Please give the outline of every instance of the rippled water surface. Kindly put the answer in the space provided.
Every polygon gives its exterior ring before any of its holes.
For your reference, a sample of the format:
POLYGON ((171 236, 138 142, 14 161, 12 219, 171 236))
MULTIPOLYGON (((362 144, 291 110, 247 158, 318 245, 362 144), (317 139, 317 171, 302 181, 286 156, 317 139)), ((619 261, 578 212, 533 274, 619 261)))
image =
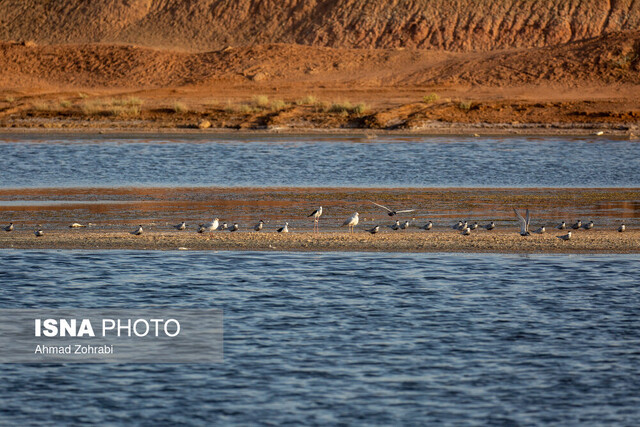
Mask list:
POLYGON ((191 423, 299 425, 303 423, 394 424, 477 424, 636 425, 640 416, 640 283, 637 268, 639 256, 516 256, 481 254, 283 253, 17 251, 3 250, 0 274, 0 306, 4 308, 45 307, 156 307, 223 308, 225 317, 225 362, 211 365, 0 365, 0 424, 15 425, 39 422, 54 425, 81 423, 131 423, 151 425, 191 423))
POLYGON ((640 185, 640 143, 611 140, 595 137, 583 139, 549 138, 398 137, 390 136, 372 138, 303 136, 239 137, 217 136, 147 137, 79 136, 22 136, 0 137, 0 187, 163 186, 291 186, 340 187, 353 186, 376 187, 446 187, 450 186, 483 187, 627 187, 640 185))

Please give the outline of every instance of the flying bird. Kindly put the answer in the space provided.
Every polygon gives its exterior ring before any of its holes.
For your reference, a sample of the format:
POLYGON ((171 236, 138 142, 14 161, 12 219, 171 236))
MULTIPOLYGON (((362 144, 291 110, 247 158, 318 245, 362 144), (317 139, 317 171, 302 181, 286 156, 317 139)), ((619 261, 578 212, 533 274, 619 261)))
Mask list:
POLYGON ((516 209, 513 209, 520 223, 521 230, 520 233, 521 236, 530 236, 529 228, 530 222, 530 214, 528 209, 526 209, 526 218, 522 217, 523 216, 519 214, 516 209))
POLYGON ((414 209, 394 210, 391 209, 385 206, 378 204, 374 202, 370 201, 373 204, 387 211, 389 216, 394 216, 400 213, 406 213, 413 212, 416 210, 414 209))
POLYGON ((314 219, 314 232, 319 231, 319 219, 323 212, 323 209, 321 205, 319 208, 315 210, 309 215, 306 217, 313 217, 314 219))
POLYGON ((342 226, 346 226, 349 228, 349 232, 352 233, 355 226, 358 224, 359 220, 359 214, 357 211, 343 222, 342 226))

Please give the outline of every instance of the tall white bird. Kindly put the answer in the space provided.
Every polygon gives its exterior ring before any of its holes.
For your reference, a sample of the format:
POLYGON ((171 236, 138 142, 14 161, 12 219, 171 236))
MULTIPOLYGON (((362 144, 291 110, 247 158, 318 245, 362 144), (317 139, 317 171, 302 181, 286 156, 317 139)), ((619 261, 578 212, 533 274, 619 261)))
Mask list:
POLYGON ((359 220, 359 213, 355 212, 353 215, 348 218, 343 222, 342 226, 346 226, 349 228, 349 232, 353 232, 354 227, 358 224, 359 220))
POLYGON ((6 232, 10 232, 13 231, 14 227, 14 225, 15 224, 11 223, 9 225, 4 227, 4 231, 6 232))
POLYGON ((280 233, 287 233, 289 232, 288 227, 288 222, 285 222, 285 225, 282 227, 277 229, 277 232, 280 233))
POLYGON ((264 221, 262 220, 260 220, 259 223, 254 226, 254 230, 257 232, 261 231, 263 227, 264 223, 264 221))
POLYGON ((618 232, 625 232, 626 228, 625 224, 623 224, 625 223, 621 224, 619 228, 618 227, 618 232))
POLYGON ((516 209, 513 209, 520 223, 521 230, 520 233, 521 236, 529 236, 530 234, 529 230, 530 220, 530 214, 528 209, 526 209, 526 218, 522 217, 523 216, 519 214, 516 209))
POLYGON ((433 226, 433 225, 432 221, 430 221, 422 227, 422 229, 427 230, 431 230, 433 226))
POLYGON ((37 237, 41 237, 45 234, 44 233, 42 229, 36 229, 38 230, 34 230, 34 235, 37 237))
POLYGON ((229 231, 232 232, 238 231, 239 227, 238 223, 234 223, 230 228, 229 226, 229 231))
POLYGON ((398 214, 401 213, 406 213, 413 212, 416 210, 414 209, 394 210, 382 205, 378 204, 374 202, 370 201, 373 204, 387 211, 389 216, 393 216, 398 214))
POLYGON ((199 233, 210 232, 212 232, 218 229, 219 223, 219 218, 214 218, 211 222, 203 224, 201 224, 198 230, 199 233))
POLYGON ((184 221, 177 225, 174 225, 173 227, 180 231, 185 230, 187 226, 185 221, 184 223, 184 221))
POLYGON ((555 236, 558 238, 562 240, 567 241, 571 239, 572 232, 570 231, 568 231, 566 235, 559 236, 555 236))
POLYGON ((136 230, 131 232, 131 234, 136 235, 141 235, 143 233, 143 229, 141 225, 140 224, 136 230))
POLYGON ((308 217, 313 217, 314 219, 314 230, 312 231, 316 232, 319 231, 319 219, 323 212, 323 209, 321 205, 320 207, 312 212, 308 217))

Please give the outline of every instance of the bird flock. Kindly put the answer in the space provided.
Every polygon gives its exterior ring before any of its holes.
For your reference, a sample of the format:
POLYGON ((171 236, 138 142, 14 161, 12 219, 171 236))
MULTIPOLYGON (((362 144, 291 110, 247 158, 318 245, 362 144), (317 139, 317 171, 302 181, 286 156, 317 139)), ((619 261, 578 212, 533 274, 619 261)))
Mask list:
MULTIPOLYGON (((197 233, 212 233, 218 231, 236 232, 241 228, 236 221, 230 226, 225 222, 220 223, 220 219, 216 217, 210 222, 198 224, 197 233)), ((531 232, 531 217, 529 209, 525 210, 524 217, 517 209, 513 210, 520 226, 520 235, 526 237, 535 234, 545 234, 547 230, 544 224, 531 232)), ((496 229, 496 225, 494 221, 481 225, 476 221, 472 223, 461 220, 450 227, 464 236, 470 236, 475 231, 481 228, 488 231, 496 229)), ((592 230, 595 226, 594 221, 584 223, 578 219, 571 227, 564 221, 554 227, 559 230, 568 230, 566 234, 556 236, 559 240, 567 241, 572 239, 572 231, 583 229, 592 230)), ((348 233, 353 233, 360 220, 359 212, 355 212, 344 220, 340 227, 347 227, 348 233)), ((370 203, 384 210, 391 217, 417 211, 413 209, 394 209, 371 201, 370 203)), ((320 219, 323 214, 323 207, 319 207, 306 216, 313 219, 313 233, 319 232, 319 225, 320 219)), ((385 226, 395 231, 406 230, 411 226, 411 220, 403 220, 395 219, 394 223, 385 226)), ((377 224, 364 230, 372 235, 381 232, 381 225, 377 224)), ((251 228, 256 232, 262 231, 266 225, 265 221, 261 220, 251 228)), ((427 231, 433 229, 434 225, 433 221, 429 221, 417 228, 427 231)), ((285 222, 283 226, 276 228, 277 233, 289 233, 289 223, 285 222)), ((177 231, 184 231, 189 226, 184 221, 173 226, 177 231)), ((144 233, 143 226, 139 226, 129 234, 138 236, 144 233)), ((33 232, 36 237, 44 237, 44 232, 39 225, 33 232)), ((88 226, 74 221, 68 228, 84 228, 88 226)), ((12 232, 15 227, 13 222, 3 228, 5 232, 12 232)), ((626 232, 626 226, 623 222, 617 229, 618 232, 626 232)), ((89 222, 89 226, 94 225, 89 222)))

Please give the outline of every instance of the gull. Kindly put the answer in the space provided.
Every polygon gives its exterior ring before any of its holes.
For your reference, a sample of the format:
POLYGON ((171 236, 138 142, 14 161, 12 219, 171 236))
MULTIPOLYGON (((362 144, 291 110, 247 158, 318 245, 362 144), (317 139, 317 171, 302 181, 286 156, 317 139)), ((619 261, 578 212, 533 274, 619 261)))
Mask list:
POLYGON ((287 233, 289 232, 288 227, 288 222, 285 222, 285 225, 277 230, 278 233, 287 233))
POLYGON ((172 226, 178 230, 185 230, 187 226, 185 222, 184 221, 177 225, 172 226))
POLYGON ((234 223, 230 228, 229 226, 229 231, 232 232, 238 231, 239 227, 238 223, 234 223))
POLYGON ((216 230, 218 228, 219 220, 218 218, 214 218, 210 223, 201 224, 199 227, 198 232, 201 233, 208 232, 212 232, 216 230))
POLYGON ((595 222, 591 221, 590 222, 584 225, 583 224, 583 228, 586 230, 589 230, 593 228, 594 227, 594 223, 595 222))
POLYGON ((484 227, 485 229, 490 231, 491 230, 495 229, 496 227, 494 221, 491 221, 490 224, 485 225, 484 227))
POLYGON ((393 210, 385 206, 378 204, 374 202, 370 201, 373 204, 386 210, 387 211, 389 216, 393 216, 402 213, 414 212, 416 210, 415 209, 395 210, 393 210))
POLYGON ((353 233, 353 231, 354 227, 358 224, 359 220, 359 213, 355 212, 353 215, 348 218, 343 222, 342 226, 346 226, 349 228, 349 232, 353 233))
POLYGON ((261 231, 263 227, 264 221, 262 220, 260 220, 259 223, 254 226, 254 230, 257 232, 261 231))
POLYGON ((574 224, 572 225, 572 229, 576 230, 581 228, 582 227, 582 223, 581 220, 579 220, 574 224))
POLYGON ((433 225, 432 221, 430 221, 422 227, 422 229, 427 230, 431 230, 433 226, 433 225))
POLYGON ((541 227, 535 230, 534 233, 539 234, 543 234, 547 231, 546 230, 545 226, 541 226, 541 227))
POLYGON ((141 225, 139 225, 137 229, 134 231, 130 233, 133 235, 141 235, 143 233, 143 229, 141 225))
POLYGON ((558 238, 562 240, 566 241, 571 239, 571 236, 572 232, 571 231, 567 231, 569 232, 565 235, 559 236, 555 236, 558 238))
POLYGON ((624 232, 626 229, 626 227, 624 223, 623 224, 622 223, 618 229, 618 232, 624 232))
POLYGON ((15 224, 11 223, 9 225, 4 227, 4 231, 9 232, 13 231, 14 227, 14 225, 15 224))
POLYGON ((469 227, 472 230, 476 230, 478 227, 479 226, 477 222, 473 222, 475 223, 469 227))
POLYGON ((86 227, 86 225, 83 225, 79 223, 71 223, 73 224, 69 225, 69 228, 77 228, 86 227))
POLYGON ((515 213, 520 223, 521 228, 520 235, 523 236, 529 236, 530 234, 529 230, 530 218, 530 214, 528 209, 526 209, 526 219, 519 214, 516 209, 514 209, 514 213, 515 213))
POLYGON ((217 229, 218 231, 222 231, 228 228, 228 226, 226 222, 223 222, 217 229))
POLYGON ((315 210, 309 215, 306 217, 313 217, 314 219, 314 232, 319 231, 319 219, 323 212, 323 209, 321 205, 319 208, 315 210))
POLYGON ((461 234, 467 236, 471 234, 471 229, 469 227, 466 227, 462 230, 461 234))
POLYGON ((403 230, 409 229, 408 228, 410 224, 411 223, 407 220, 408 221, 403 222, 401 226, 399 227, 403 230))
POLYGON ((372 234, 374 234, 378 233, 380 229, 379 225, 377 225, 372 228, 368 230, 367 231, 372 234))
POLYGON ((36 229, 38 230, 34 230, 34 235, 37 237, 42 237, 44 234, 42 229, 36 229))
POLYGON ((399 222, 399 220, 396 220, 394 224, 390 226, 389 227, 394 230, 399 230, 401 226, 399 222))
POLYGON ((566 223, 567 222, 563 221, 557 226, 556 225, 556 229, 558 229, 562 230, 566 229, 566 223))

